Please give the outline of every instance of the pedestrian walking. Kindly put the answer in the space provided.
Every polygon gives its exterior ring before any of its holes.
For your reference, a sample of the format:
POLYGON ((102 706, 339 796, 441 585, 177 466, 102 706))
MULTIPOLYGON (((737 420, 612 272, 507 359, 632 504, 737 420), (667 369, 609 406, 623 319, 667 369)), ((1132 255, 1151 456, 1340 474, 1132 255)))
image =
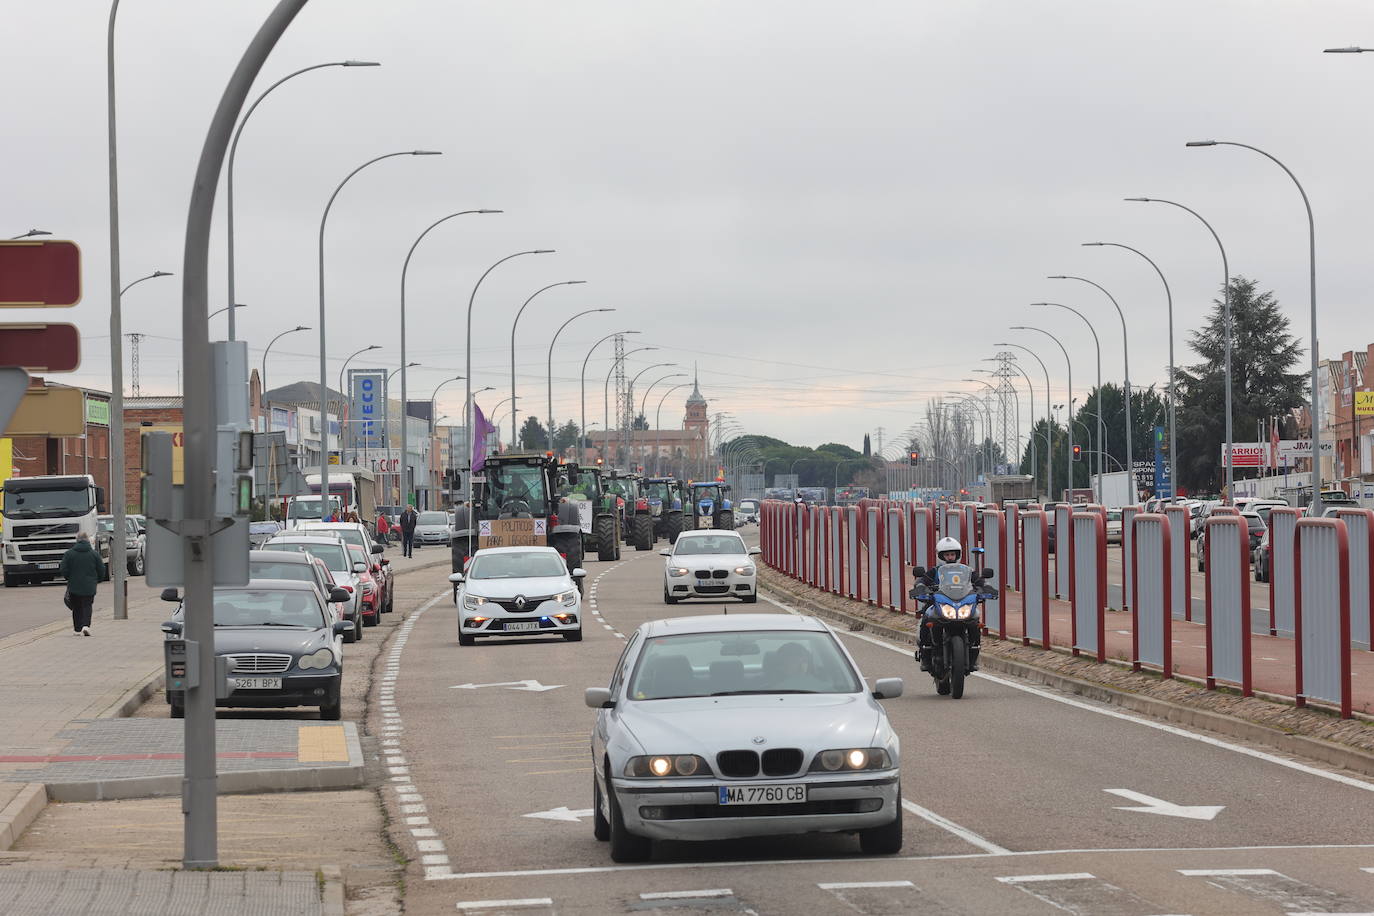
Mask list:
POLYGON ((408 504, 406 509, 400 516, 400 522, 403 551, 403 557, 413 557, 413 539, 418 517, 413 504, 408 504))
POLYGON ((64 600, 72 614, 73 632, 78 635, 90 636, 93 605, 99 582, 106 576, 106 567, 99 554, 91 545, 87 532, 79 532, 74 546, 66 551, 59 565, 59 574, 67 580, 67 588, 64 600))
POLYGON ((389 545, 390 541, 390 524, 384 512, 379 513, 376 525, 376 530, 381 543, 389 545))

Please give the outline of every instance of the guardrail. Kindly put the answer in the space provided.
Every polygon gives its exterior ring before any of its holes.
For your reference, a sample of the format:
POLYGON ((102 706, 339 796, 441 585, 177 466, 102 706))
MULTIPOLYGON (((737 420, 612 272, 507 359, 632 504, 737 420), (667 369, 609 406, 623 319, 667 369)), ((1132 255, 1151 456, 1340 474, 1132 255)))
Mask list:
MULTIPOLYGON (((1130 531, 1130 562, 1124 567, 1130 570, 1132 587, 1130 602, 1133 623, 1132 632, 1132 668, 1139 671, 1144 664, 1159 670, 1165 678, 1173 677, 1172 648, 1173 598, 1171 552, 1172 525, 1163 514, 1132 514, 1130 531)), ((1123 515, 1123 540, 1126 534, 1123 515)))

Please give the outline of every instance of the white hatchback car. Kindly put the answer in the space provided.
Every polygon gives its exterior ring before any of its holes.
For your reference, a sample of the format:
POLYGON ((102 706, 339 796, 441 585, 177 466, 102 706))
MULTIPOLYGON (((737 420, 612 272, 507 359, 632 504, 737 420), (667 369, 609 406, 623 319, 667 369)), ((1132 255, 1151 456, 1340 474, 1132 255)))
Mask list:
POLYGON ((552 547, 506 547, 480 549, 470 559, 465 573, 453 573, 448 579, 455 584, 455 600, 458 610, 458 640, 460 646, 472 646, 478 636, 543 636, 560 635, 567 641, 576 642, 582 639, 581 593, 575 581, 586 576, 585 570, 577 567, 570 572, 563 557, 552 547))
POLYGON ((737 597, 745 603, 757 602, 757 569, 752 557, 762 552, 758 547, 748 548, 740 535, 730 531, 703 529, 682 532, 673 547, 661 550, 660 554, 666 557, 663 600, 665 604, 673 604, 682 599, 699 597, 704 598, 737 597))

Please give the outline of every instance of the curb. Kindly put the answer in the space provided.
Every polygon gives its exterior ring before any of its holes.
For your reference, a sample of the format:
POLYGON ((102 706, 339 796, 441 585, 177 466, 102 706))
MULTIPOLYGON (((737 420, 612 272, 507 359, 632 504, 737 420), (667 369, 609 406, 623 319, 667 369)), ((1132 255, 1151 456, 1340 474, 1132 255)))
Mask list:
POLYGON ((345 884, 341 869, 338 865, 323 865, 318 869, 323 881, 322 902, 322 911, 325 916, 345 916, 345 884))
POLYGON ((163 672, 160 668, 128 691, 110 707, 96 718, 123 718, 131 716, 143 703, 161 688, 163 680, 163 672))
MULTIPOLYGON (((985 653, 980 660, 983 667, 1168 722, 1268 746, 1286 753, 1314 760, 1366 776, 1374 776, 1374 755, 1316 738, 1292 734, 1236 717, 1182 705, 1059 674, 1030 664, 985 653)), ((914 634, 814 604, 805 595, 772 585, 771 590, 819 617, 850 623, 861 623, 863 630, 888 641, 914 646, 914 634)))
POLYGON ((22 787, 17 795, 0 813, 0 851, 9 850, 29 826, 45 808, 48 801, 47 788, 41 783, 27 783, 22 787))

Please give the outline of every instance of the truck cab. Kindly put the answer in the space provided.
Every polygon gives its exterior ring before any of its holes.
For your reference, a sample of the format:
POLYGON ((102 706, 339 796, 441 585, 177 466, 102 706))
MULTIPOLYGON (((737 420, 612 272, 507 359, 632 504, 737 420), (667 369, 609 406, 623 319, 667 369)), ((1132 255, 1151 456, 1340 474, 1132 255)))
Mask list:
POLYGON ((14 587, 27 582, 39 583, 59 578, 58 568, 65 552, 75 544, 79 533, 86 532, 105 564, 107 578, 110 552, 110 537, 101 531, 97 517, 104 508, 105 494, 89 474, 14 478, 5 481, 3 488, 4 531, 0 546, 3 553, 3 578, 5 587, 14 587))

